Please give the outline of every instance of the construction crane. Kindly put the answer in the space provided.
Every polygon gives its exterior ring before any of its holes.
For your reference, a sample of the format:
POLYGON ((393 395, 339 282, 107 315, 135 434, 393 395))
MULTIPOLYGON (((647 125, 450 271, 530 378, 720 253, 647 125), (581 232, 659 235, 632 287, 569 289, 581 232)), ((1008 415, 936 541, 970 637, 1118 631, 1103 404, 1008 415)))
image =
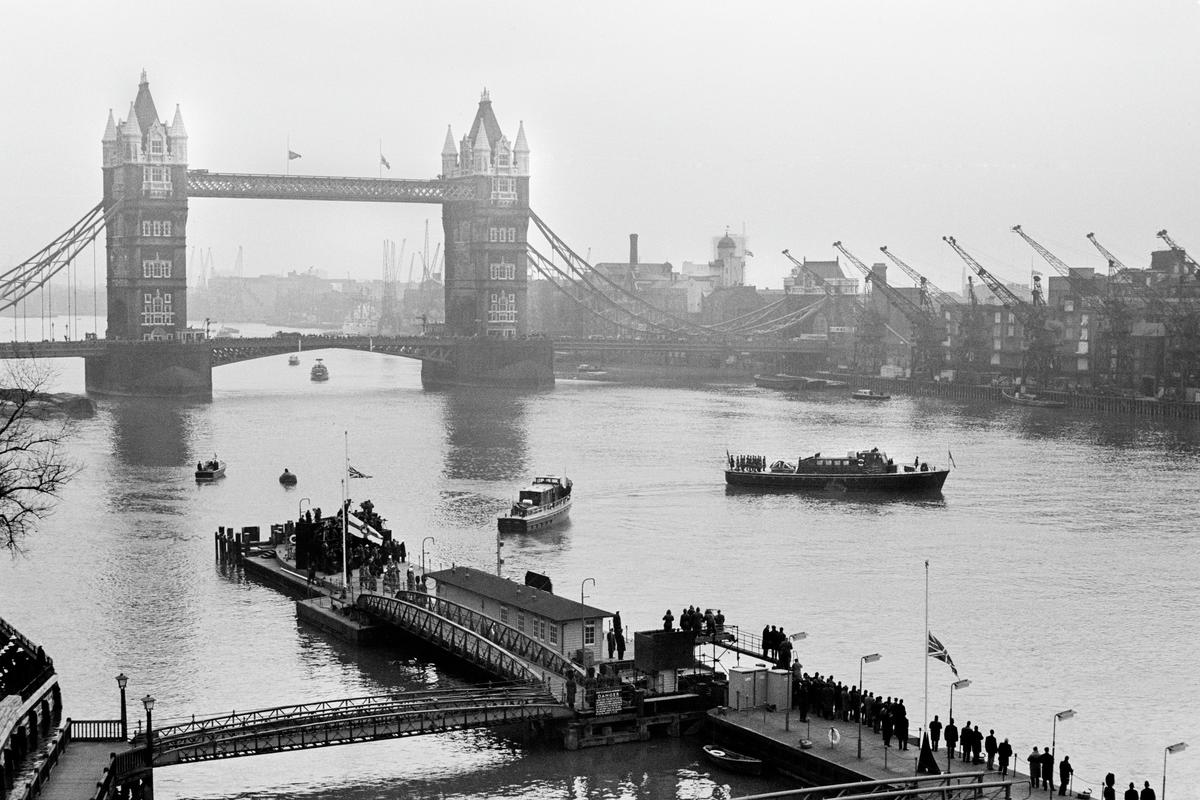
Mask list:
POLYGON ((921 291, 921 306, 933 309, 934 302, 944 306, 951 306, 958 305, 959 301, 951 295, 943 291, 899 257, 889 250, 888 246, 884 245, 879 248, 881 252, 917 283, 921 291))
MULTIPOLYGON (((854 344, 854 360, 856 368, 865 368, 873 374, 877 374, 884 360, 884 338, 885 322, 881 314, 876 310, 871 308, 855 295, 848 295, 855 310, 857 319, 855 327, 854 344)), ((795 267, 811 277, 816 285, 823 289, 830 300, 845 296, 834 292, 833 288, 814 270, 792 256, 788 248, 781 251, 795 267)))
POLYGON ((922 375, 931 380, 945 362, 945 355, 942 344, 946 338, 945 324, 932 310, 923 308, 914 303, 870 268, 843 245, 840 240, 832 245, 841 253, 864 275, 865 279, 884 295, 889 301, 908 321, 912 329, 910 361, 912 376, 922 375))
POLYGON ((1054 367, 1057 345, 1055 332, 1047 328, 1047 315, 1040 283, 1040 276, 1033 275, 1032 303, 1022 300, 959 245, 953 236, 944 236, 943 240, 949 244, 966 264, 987 286, 1002 304, 1021 321, 1025 340, 1022 353, 1021 372, 1022 385, 1027 384, 1030 373, 1034 374, 1042 386, 1046 384, 1054 367))
POLYGON ((1024 231, 1021 225, 1016 225, 1011 228, 1050 265, 1064 277, 1083 308, 1085 301, 1092 300, 1099 304, 1102 314, 1097 327, 1101 335, 1098 350, 1099 357, 1091 361, 1095 374, 1105 383, 1130 385, 1133 381, 1133 350, 1131 338, 1131 318, 1126 304, 1118 297, 1110 293, 1107 297, 1091 282, 1075 274, 1068 265, 1024 231))
POLYGON ((1200 266, 1186 251, 1171 238, 1165 229, 1158 231, 1157 236, 1162 239, 1181 260, 1190 271, 1193 277, 1200 278, 1200 266))
POLYGON ((1097 240, 1093 232, 1089 232, 1086 236, 1107 261, 1110 277, 1115 269, 1124 271, 1128 268, 1112 253, 1097 240))

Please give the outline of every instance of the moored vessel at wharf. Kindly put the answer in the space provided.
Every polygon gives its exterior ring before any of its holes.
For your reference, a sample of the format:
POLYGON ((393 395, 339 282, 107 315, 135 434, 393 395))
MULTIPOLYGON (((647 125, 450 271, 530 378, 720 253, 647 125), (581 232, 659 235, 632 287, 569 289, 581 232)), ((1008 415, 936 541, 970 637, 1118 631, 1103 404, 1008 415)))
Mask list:
POLYGON ((770 463, 762 456, 729 456, 725 477, 728 485, 789 490, 829 490, 850 492, 915 493, 940 491, 949 473, 949 468, 940 468, 916 458, 912 464, 898 464, 877 448, 865 451, 850 452, 845 456, 822 456, 820 452, 792 463, 781 460, 770 463))
POLYGON ((527 533, 546 528, 565 519, 568 515, 572 500, 572 483, 569 478, 554 476, 540 476, 534 478, 530 486, 521 490, 517 501, 513 503, 508 513, 497 517, 498 529, 500 533, 527 533))

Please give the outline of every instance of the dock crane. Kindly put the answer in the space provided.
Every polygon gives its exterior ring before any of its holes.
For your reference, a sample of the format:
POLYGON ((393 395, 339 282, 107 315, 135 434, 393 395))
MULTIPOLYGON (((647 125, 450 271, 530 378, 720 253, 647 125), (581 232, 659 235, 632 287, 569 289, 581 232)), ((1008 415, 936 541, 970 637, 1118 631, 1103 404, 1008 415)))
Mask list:
POLYGON ((1033 279, 1032 302, 1026 302, 1013 293, 1008 287, 985 268, 960 245, 953 236, 944 236, 943 240, 949 244, 966 264, 987 286, 1002 304, 1021 321, 1025 339, 1021 362, 1022 383, 1026 384, 1031 373, 1038 377, 1040 385, 1046 385, 1054 365, 1057 345, 1055 332, 1047 327, 1047 315, 1039 278, 1036 274, 1033 279))
POLYGON ((1088 300, 1091 307, 1098 305, 1102 314, 1097 327, 1101 336, 1098 358, 1089 359, 1097 376, 1102 376, 1105 383, 1130 385, 1133 381, 1133 354, 1131 336, 1132 321, 1126 304, 1118 297, 1110 293, 1107 297, 1089 281, 1075 274, 1068 265, 1024 231, 1021 225, 1016 225, 1011 228, 1052 267, 1065 278, 1082 305, 1088 300))
POLYGON ((942 290, 889 249, 887 244, 879 248, 884 255, 901 269, 917 284, 921 291, 921 305, 928 308, 935 313, 934 303, 944 306, 959 305, 959 301, 951 295, 942 290))
MULTIPOLYGON (((854 339, 854 360, 856 368, 865 369, 877 375, 884 360, 884 348, 883 344, 885 321, 879 312, 870 308, 855 295, 849 295, 856 313, 856 321, 854 339)), ((814 270, 791 255, 788 248, 781 251, 794 266, 812 278, 815 284, 824 290, 828 298, 835 301, 839 297, 846 296, 835 293, 830 285, 814 270)))
POLYGON ((860 260, 838 240, 832 246, 843 254, 864 276, 908 321, 912 329, 910 362, 913 376, 921 375, 931 380, 945 362, 945 355, 942 344, 946 338, 945 324, 932 310, 918 306, 860 260))
POLYGON ((1158 231, 1157 236, 1163 240, 1173 252, 1177 254, 1195 278, 1200 278, 1200 265, 1188 254, 1186 250, 1175 242, 1169 235, 1165 229, 1158 231))
POLYGON ((1107 262, 1110 276, 1113 274, 1114 269, 1124 271, 1128 268, 1117 257, 1101 244, 1096 238, 1094 232, 1090 232, 1085 236, 1105 258, 1107 262))

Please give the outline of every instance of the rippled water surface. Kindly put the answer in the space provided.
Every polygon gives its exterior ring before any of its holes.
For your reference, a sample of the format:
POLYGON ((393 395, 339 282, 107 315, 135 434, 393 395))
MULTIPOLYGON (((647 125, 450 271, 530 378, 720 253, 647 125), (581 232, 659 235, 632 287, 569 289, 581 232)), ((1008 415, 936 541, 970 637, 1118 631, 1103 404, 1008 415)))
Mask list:
MULTIPOLYGON (((1057 726, 1057 752, 1069 754, 1079 780, 1094 784, 1110 769, 1123 781, 1160 780, 1163 746, 1197 735, 1200 689, 1192 674, 1200 658, 1200 561, 1195 554, 1200 482, 1200 430, 1197 426, 896 396, 889 404, 860 404, 830 395, 790 396, 743 385, 664 389, 566 380, 544 393, 422 390, 417 363, 364 353, 327 351, 332 380, 316 385, 282 356, 217 368, 211 404, 102 400, 97 417, 81 422, 70 449, 86 467, 22 557, 0 564, 0 613, 54 655, 72 717, 116 716, 116 673, 130 675, 130 697, 156 696, 155 721, 460 680, 395 648, 354 650, 297 623, 293 603, 272 590, 223 574, 212 561, 216 525, 266 524, 294 516, 301 499, 336 507, 347 431, 353 464, 374 478, 351 483, 355 500, 369 497, 413 553, 431 535, 430 559, 489 568, 495 563, 494 517, 531 474, 567 472, 576 483, 576 501, 567 527, 508 541, 506 575, 547 572, 559 593, 572 597, 589 576, 589 602, 616 611, 633 628, 655 627, 667 607, 720 606, 731 623, 808 631, 797 653, 805 666, 856 683, 859 655, 880 651, 884 659, 868 666, 867 687, 904 697, 915 719, 922 710, 925 568, 929 559, 930 625, 973 685, 955 695, 955 715, 1010 738, 1019 754, 1050 743, 1052 714, 1073 707, 1079 715, 1057 726), (827 495, 759 494, 726 490, 720 473, 726 449, 780 458, 877 446, 902 461, 919 456, 944 464, 950 451, 957 464, 940 499, 886 501, 827 495), (199 487, 191 477, 195 462, 215 452, 231 466, 224 482, 199 487), (276 483, 285 465, 300 476, 292 491, 276 483)), ((275 796, 404 797, 722 797, 789 785, 711 772, 689 739, 568 753, 495 732, 477 731, 164 769, 155 778, 160 797, 275 796)), ((1191 750, 1171 758, 1171 786, 1200 785, 1200 763, 1191 750)), ((950 672, 930 661, 930 712, 945 715, 950 672)), ((82 364, 61 362, 60 386, 82 392, 82 364)))

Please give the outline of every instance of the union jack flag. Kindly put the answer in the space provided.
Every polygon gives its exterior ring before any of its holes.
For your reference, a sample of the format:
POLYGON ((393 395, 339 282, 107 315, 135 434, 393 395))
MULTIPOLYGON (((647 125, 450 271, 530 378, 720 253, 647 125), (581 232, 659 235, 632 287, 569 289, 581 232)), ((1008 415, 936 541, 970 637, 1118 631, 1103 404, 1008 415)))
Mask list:
POLYGON ((949 666, 956 677, 958 676, 958 671, 950 655, 944 645, 931 633, 927 632, 928 637, 927 648, 927 652, 928 656, 945 663, 949 666))
POLYGON ((348 465, 347 468, 348 475, 351 479, 358 478, 367 479, 373 477, 360 471, 354 467, 348 465))

